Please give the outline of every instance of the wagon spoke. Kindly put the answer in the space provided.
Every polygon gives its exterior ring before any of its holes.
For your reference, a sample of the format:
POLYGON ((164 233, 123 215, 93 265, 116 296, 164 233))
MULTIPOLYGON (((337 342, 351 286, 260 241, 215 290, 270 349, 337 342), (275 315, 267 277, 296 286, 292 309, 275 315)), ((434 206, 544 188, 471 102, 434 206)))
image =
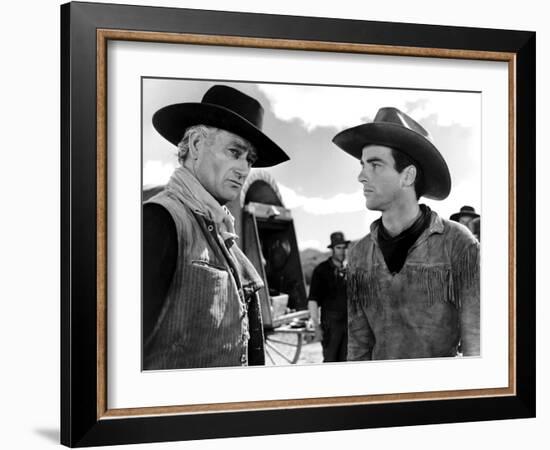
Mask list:
POLYGON ((267 340, 270 342, 272 342, 281 344, 289 346, 297 347, 297 344, 285 341, 283 341, 271 338, 272 337, 268 337, 267 340))
POLYGON ((291 364, 292 362, 292 360, 288 358, 274 346, 267 341, 266 343, 269 348, 271 349, 282 358, 291 364))
POLYGON ((273 358, 269 352, 267 351, 265 352, 271 361, 272 364, 275 365, 276 365, 276 364, 273 358))

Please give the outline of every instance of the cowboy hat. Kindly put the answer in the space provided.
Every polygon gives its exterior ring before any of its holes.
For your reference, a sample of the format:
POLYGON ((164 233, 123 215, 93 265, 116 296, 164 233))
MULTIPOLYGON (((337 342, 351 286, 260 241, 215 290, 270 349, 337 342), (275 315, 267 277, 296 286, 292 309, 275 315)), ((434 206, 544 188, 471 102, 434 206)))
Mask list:
POLYGON ((386 146, 405 153, 421 166, 424 177, 424 191, 422 195, 428 198, 443 200, 449 195, 451 187, 451 179, 448 167, 443 157, 434 145, 428 132, 419 124, 406 114, 394 107, 386 107, 379 109, 373 122, 359 125, 342 131, 333 138, 333 142, 344 151, 357 159, 361 159, 363 148, 368 145, 379 145, 386 146))
POLYGON ((328 248, 332 248, 337 245, 344 244, 347 246, 351 241, 345 239, 344 234, 343 232, 338 231, 336 232, 331 233, 330 237, 331 243, 326 247, 328 248))
POLYGON ((163 107, 154 114, 152 119, 154 127, 162 136, 175 145, 179 143, 188 127, 201 124, 218 128, 228 131, 248 140, 255 148, 258 157, 253 166, 258 167, 268 167, 276 165, 289 159, 288 155, 276 144, 262 132, 262 127, 264 110, 261 104, 255 99, 234 88, 222 85, 213 85, 204 95, 200 103, 179 103, 163 107))
POLYGON ((450 216, 450 220, 458 222, 461 217, 466 216, 470 217, 475 218, 479 217, 479 214, 476 213, 474 208, 470 206, 466 205, 461 207, 459 212, 455 213, 450 216))

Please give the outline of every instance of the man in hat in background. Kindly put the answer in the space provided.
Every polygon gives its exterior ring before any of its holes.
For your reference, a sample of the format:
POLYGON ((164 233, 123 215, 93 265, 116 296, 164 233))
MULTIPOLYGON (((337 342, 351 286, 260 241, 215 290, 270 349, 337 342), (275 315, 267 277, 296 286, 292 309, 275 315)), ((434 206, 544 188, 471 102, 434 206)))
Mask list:
POLYGON ((313 271, 308 300, 308 307, 311 319, 316 332, 316 339, 321 338, 324 362, 347 361, 347 307, 346 284, 346 252, 350 241, 346 240, 342 232, 335 232, 330 235, 331 242, 327 247, 331 249, 332 253, 331 257, 319 264, 313 271), (319 319, 319 308, 321 309, 320 320, 319 319))
POLYGON ((263 332, 257 291, 264 283, 249 260, 235 243, 234 219, 224 205, 238 196, 251 168, 272 166, 289 159, 285 152, 262 132, 263 108, 255 99, 231 87, 218 85, 210 88, 199 103, 181 103, 163 107, 153 115, 153 125, 160 134, 178 148, 178 159, 180 164, 163 190, 143 204, 143 369, 149 370, 248 365, 264 364, 263 332))
POLYGON ((478 217, 471 220, 468 225, 469 228, 478 241, 480 241, 480 217, 478 217))
POLYGON ((465 205, 461 207, 459 212, 455 213, 450 216, 450 220, 460 223, 466 226, 474 235, 479 242, 480 238, 480 217, 472 206, 465 205))
POLYGON ((348 271, 348 360, 356 360, 449 357, 458 355, 459 343, 464 356, 480 355, 479 312, 479 243, 464 227, 442 218, 427 206, 419 203, 420 196, 442 201, 450 194, 451 178, 446 162, 433 143, 427 131, 409 116, 395 108, 381 108, 373 121, 343 131, 334 137, 333 142, 347 153, 360 160, 361 168, 358 179, 362 185, 367 208, 381 212, 381 217, 371 224, 370 233, 350 248, 348 271))

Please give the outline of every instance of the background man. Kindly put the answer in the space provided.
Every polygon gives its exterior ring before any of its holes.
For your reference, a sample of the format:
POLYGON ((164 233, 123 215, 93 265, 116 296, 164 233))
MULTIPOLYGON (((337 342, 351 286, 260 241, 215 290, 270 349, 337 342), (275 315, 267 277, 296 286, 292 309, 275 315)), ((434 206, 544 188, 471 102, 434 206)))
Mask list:
POLYGON ((153 125, 162 136, 177 146, 180 165, 174 172, 164 190, 147 201, 143 207, 143 369, 166 369, 264 364, 263 333, 257 291, 264 283, 248 259, 235 243, 236 238, 232 216, 224 205, 238 196, 252 166, 263 167, 275 165, 288 159, 288 155, 262 132, 263 108, 256 100, 233 88, 217 85, 208 90, 200 103, 186 103, 167 106, 154 113, 153 125))
POLYGON ((330 235, 331 243, 327 247, 332 249, 332 255, 325 261, 319 264, 314 270, 312 276, 308 302, 308 307, 315 330, 317 338, 322 337, 323 358, 325 362, 347 361, 347 307, 346 284, 346 253, 350 240, 345 240, 343 232, 335 232, 330 235), (321 310, 321 318, 319 323, 319 306, 321 310))
POLYGON ((464 225, 469 228, 479 242, 480 238, 480 216, 476 213, 474 208, 466 205, 461 207, 459 212, 455 213, 450 216, 450 220, 460 223, 464 225))
POLYGON ((348 271, 348 360, 442 357, 457 355, 459 343, 464 355, 478 355, 480 350, 479 323, 479 243, 464 227, 440 217, 426 205, 419 205, 418 200, 420 196, 441 200, 448 196, 451 186, 450 174, 444 159, 432 142, 426 130, 407 115, 395 108, 381 108, 372 122, 345 130, 334 137, 333 142, 345 151, 361 161, 361 169, 358 179, 363 186, 367 209, 381 211, 381 218, 372 223, 370 233, 350 249, 348 271))

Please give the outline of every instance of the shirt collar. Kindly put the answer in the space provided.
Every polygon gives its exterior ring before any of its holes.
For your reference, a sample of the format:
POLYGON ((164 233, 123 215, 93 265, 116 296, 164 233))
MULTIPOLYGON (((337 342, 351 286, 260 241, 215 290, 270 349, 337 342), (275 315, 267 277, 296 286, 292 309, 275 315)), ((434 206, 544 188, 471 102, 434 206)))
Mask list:
MULTIPOLYGON (((443 221, 435 211, 431 210, 431 215, 430 224, 428 228, 421 234, 417 242, 433 234, 442 234, 444 231, 444 225, 443 221)), ((380 225, 380 218, 372 223, 370 227, 370 232, 371 238, 378 246, 378 236, 380 225)))

